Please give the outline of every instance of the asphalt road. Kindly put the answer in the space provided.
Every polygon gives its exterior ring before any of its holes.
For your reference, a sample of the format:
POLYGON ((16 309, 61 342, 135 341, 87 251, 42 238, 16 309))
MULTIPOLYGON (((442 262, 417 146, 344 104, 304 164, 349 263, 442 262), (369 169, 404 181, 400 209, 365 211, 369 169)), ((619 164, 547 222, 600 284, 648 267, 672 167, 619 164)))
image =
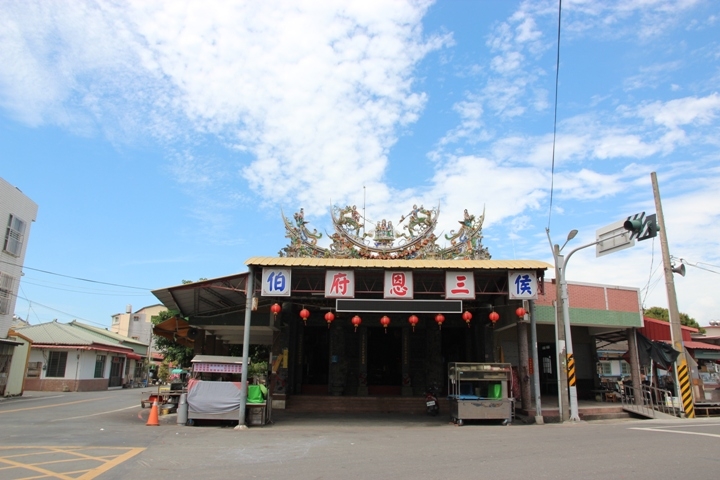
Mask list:
POLYGON ((714 479, 720 477, 720 418, 669 421, 647 420, 614 420, 569 424, 527 425, 517 422, 509 426, 468 422, 462 428, 449 423, 448 418, 406 415, 304 415, 275 410, 273 424, 241 430, 219 426, 178 426, 175 415, 161 416, 160 426, 146 426, 149 409, 140 408, 141 388, 106 392, 66 393, 28 392, 22 397, 0 400, 0 479, 30 478, 137 479, 290 479, 449 479, 522 479, 526 478, 653 479, 677 478, 714 479))

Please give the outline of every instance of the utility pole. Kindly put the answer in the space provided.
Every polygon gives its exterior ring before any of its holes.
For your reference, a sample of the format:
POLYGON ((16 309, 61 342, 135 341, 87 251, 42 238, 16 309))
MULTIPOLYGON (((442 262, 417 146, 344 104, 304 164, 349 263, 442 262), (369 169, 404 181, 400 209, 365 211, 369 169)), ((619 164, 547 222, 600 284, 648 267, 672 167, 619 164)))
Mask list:
POLYGON ((577 249, 572 251, 566 258, 562 255, 557 255, 556 267, 559 271, 559 280, 561 296, 563 324, 565 329, 566 351, 566 365, 565 374, 569 391, 570 407, 570 415, 569 420, 576 421, 580 421, 578 407, 575 365, 571 332, 568 289, 566 277, 566 263, 570 257, 577 249))
MULTIPOLYGON (((556 355, 558 359, 558 397, 561 423, 570 419, 569 399, 566 352, 566 341, 563 309, 568 307, 561 302, 562 294, 561 284, 560 253, 561 247, 555 243, 554 247, 550 241, 555 261, 556 297, 557 308, 556 325, 555 324, 557 341, 556 348, 556 355)), ((548 239, 550 239, 548 230, 548 239)))
POLYGON ((652 172, 651 177, 659 231, 668 301, 668 308, 671 336, 674 349, 679 352, 675 365, 675 372, 677 391, 682 400, 683 409, 687 418, 695 418, 691 384, 688 366, 683 343, 680 319, 674 282, 672 266, 669 252, 665 225, 656 173, 652 172))

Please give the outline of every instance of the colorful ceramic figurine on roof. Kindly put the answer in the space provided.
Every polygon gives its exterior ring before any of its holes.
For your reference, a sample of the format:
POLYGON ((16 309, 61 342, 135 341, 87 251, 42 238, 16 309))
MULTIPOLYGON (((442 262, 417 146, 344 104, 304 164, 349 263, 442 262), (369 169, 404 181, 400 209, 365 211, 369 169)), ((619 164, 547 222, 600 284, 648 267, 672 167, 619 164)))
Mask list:
POLYGON ((372 222, 359 213, 356 206, 333 206, 331 211, 334 233, 328 234, 331 244, 326 248, 318 246, 317 241, 323 235, 314 230, 310 232, 307 228, 303 209, 294 215, 295 225, 283 215, 290 244, 279 252, 280 256, 291 257, 340 258, 397 259, 490 259, 488 251, 482 244, 482 225, 485 213, 477 219, 465 209, 460 229, 452 231, 444 238, 450 241, 450 246, 442 247, 437 244, 437 237, 434 232, 439 218, 439 208, 426 209, 422 206, 413 205, 412 209, 407 215, 403 215, 398 223, 398 228, 402 233, 397 232, 392 222, 385 219, 378 222, 372 222), (364 231, 366 225, 373 225, 374 229, 368 232, 364 231))

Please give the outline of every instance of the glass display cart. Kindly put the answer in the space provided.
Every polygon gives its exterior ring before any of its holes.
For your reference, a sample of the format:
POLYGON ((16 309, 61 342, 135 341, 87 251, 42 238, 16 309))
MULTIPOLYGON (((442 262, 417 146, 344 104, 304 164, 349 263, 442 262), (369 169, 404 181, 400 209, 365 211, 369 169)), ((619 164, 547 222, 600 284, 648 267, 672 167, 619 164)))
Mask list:
POLYGON ((503 424, 511 423, 513 416, 514 400, 510 397, 512 378, 511 363, 463 363, 453 362, 448 364, 448 396, 450 403, 450 412, 451 418, 457 425, 462 425, 464 420, 480 420, 493 419, 502 420, 503 424))

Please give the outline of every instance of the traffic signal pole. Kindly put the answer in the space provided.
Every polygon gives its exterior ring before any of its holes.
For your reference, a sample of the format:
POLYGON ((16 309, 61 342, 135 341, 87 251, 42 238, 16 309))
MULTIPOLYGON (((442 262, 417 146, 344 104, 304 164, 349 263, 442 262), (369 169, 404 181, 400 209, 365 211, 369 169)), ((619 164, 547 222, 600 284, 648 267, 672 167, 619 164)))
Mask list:
POLYGON ((675 365, 675 373, 677 393, 681 398, 684 412, 687 418, 695 418, 690 376, 682 338, 682 332, 673 275, 672 265, 669 252, 665 225, 656 173, 652 172, 651 177, 657 217, 667 293, 671 337, 674 349, 679 352, 675 365))

